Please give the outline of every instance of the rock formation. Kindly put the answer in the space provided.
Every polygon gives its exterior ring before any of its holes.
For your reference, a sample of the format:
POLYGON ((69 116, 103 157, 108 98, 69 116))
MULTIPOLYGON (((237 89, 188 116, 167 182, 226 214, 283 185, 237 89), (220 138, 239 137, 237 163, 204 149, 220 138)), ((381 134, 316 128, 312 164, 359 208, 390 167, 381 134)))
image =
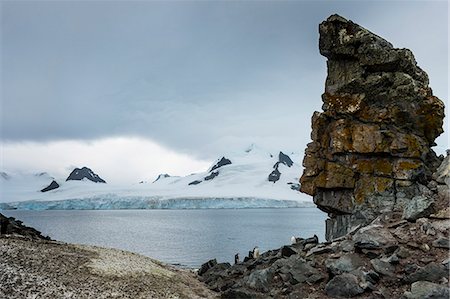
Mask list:
POLYGON ((0 213, 0 235, 17 235, 25 237, 29 239, 33 239, 33 240, 37 239, 50 240, 49 236, 43 236, 40 232, 33 228, 23 225, 22 222, 12 217, 7 217, 0 213))
MULTIPOLYGON (((278 160, 273 166, 274 170, 270 173, 268 177, 268 181, 275 183, 279 180, 281 176, 281 172, 279 170, 279 164, 283 164, 288 167, 292 167, 294 163, 293 162, 291 158, 287 155, 280 151, 278 156, 278 160)), ((299 190, 297 189, 292 189, 295 190, 299 190)))
MULTIPOLYGON (((432 193, 426 190, 432 174, 441 162, 431 148, 436 137, 443 133, 444 103, 432 94, 427 74, 417 65, 411 50, 394 48, 392 44, 362 27, 336 14, 319 25, 320 36, 319 45, 321 54, 327 58, 328 73, 323 96, 323 112, 315 112, 312 118, 312 142, 307 145, 303 162, 305 169, 301 179, 301 191, 313 196, 317 206, 329 214, 326 236, 328 240, 344 235, 358 224, 366 224, 382 213, 394 211, 402 213, 405 206, 417 195, 432 193)), ((431 196, 426 196, 425 201, 432 201, 431 196)))
POLYGON ((99 183, 107 183, 100 176, 93 172, 90 168, 86 167, 82 167, 84 168, 75 168, 70 174, 66 181, 73 180, 82 180, 86 178, 87 179, 94 182, 99 183))
POLYGON ((48 186, 40 190, 42 192, 46 192, 56 189, 60 187, 58 183, 54 180, 48 185, 48 186))
POLYGON ((171 177, 169 174, 165 173, 163 174, 159 174, 157 177, 152 183, 154 183, 162 179, 171 177))
POLYGON ((223 166, 227 165, 232 164, 231 160, 228 159, 224 157, 223 157, 214 165, 213 165, 209 172, 212 172, 217 169, 223 166))

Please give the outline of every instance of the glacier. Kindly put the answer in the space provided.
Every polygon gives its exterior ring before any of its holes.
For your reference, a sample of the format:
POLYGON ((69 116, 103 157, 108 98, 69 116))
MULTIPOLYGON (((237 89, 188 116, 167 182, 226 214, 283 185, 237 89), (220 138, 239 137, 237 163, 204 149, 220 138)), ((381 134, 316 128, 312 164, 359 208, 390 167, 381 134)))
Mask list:
POLYGON ((173 198, 165 199, 153 197, 148 198, 144 197, 121 197, 118 195, 112 195, 83 199, 69 199, 54 201, 38 201, 34 200, 10 203, 0 203, 0 209, 7 210, 13 209, 26 210, 105 210, 128 209, 234 209, 257 208, 287 208, 312 207, 312 203, 287 200, 281 200, 257 198, 240 197, 234 198, 173 198))
POLYGON ((298 191, 298 185, 299 177, 302 172, 302 167, 296 163, 300 158, 298 154, 291 153, 287 164, 285 153, 275 154, 253 147, 244 151, 229 153, 216 160, 206 171, 185 176, 170 176, 166 174, 160 175, 156 180, 146 179, 138 183, 130 185, 122 185, 112 182, 100 184, 88 180, 72 181, 55 178, 46 173, 32 174, 23 174, 5 173, 0 178, 0 209, 40 210, 107 209, 218 209, 314 207, 312 198, 298 191), (39 192, 54 179, 61 187, 50 191, 39 192), (269 181, 269 175, 276 170, 280 174, 275 181, 269 181), (290 163, 290 159, 295 162, 290 163))

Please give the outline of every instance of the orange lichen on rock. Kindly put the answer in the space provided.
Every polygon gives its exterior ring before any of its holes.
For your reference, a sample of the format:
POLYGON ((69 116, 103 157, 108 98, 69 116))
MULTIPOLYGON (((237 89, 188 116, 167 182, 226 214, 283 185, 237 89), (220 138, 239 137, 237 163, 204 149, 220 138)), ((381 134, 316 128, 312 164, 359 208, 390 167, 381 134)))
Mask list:
MULTIPOLYGON (((314 201, 318 207, 330 213, 331 219, 328 223, 333 228, 332 222, 340 215, 355 215, 358 221, 369 221, 388 207, 394 211, 402 209, 404 204, 415 195, 416 190, 423 189, 439 163, 439 159, 431 148, 436 137, 443 132, 444 103, 432 94, 427 74, 418 66, 411 51, 404 49, 396 49, 389 42, 358 25, 339 16, 332 16, 319 26, 320 35, 319 46, 321 54, 327 57, 327 77, 323 96, 323 112, 315 112, 312 118, 312 143, 308 144, 303 163, 305 169, 301 179, 301 191, 314 196, 314 201)), ((332 229, 327 229, 328 237, 334 237, 332 229)), ((352 223, 347 217, 345 221, 350 228, 352 223)))

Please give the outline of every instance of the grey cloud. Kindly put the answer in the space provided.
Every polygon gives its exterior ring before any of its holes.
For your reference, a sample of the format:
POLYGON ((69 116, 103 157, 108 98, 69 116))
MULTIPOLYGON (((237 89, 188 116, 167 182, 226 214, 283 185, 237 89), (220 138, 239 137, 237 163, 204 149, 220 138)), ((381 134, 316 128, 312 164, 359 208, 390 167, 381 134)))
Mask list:
POLYGON ((430 75, 433 89, 444 101, 447 94, 447 40, 447 2, 400 1, 396 2, 342 1, 230 2, 125 2, 105 1, 51 2, 2 2, 2 126, 1 139, 5 141, 76 139, 93 139, 111 136, 136 135, 147 137, 178 150, 205 157, 214 156, 229 144, 240 146, 253 142, 301 150, 309 140, 310 118, 314 110, 320 109, 325 73, 325 59, 319 55, 317 45, 317 25, 330 14, 337 12, 384 36, 396 45, 411 48, 421 64, 430 75))

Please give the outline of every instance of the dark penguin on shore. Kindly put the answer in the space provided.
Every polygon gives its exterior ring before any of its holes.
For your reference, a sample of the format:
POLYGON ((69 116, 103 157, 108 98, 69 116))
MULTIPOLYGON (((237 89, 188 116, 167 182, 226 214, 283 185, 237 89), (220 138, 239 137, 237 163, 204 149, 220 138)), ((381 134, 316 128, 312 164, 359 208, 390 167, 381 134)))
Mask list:
POLYGON ((239 253, 236 253, 234 257, 234 263, 237 264, 239 263, 239 253))

